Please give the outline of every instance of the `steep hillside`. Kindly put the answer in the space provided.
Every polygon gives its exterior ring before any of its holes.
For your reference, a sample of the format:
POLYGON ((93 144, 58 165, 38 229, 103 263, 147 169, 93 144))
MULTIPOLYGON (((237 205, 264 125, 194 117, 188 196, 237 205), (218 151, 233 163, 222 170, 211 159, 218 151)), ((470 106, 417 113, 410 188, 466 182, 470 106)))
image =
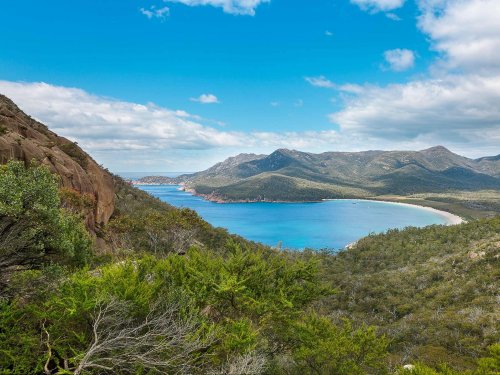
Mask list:
MULTIPOLYGON (((226 230, 214 228, 192 211, 177 209, 131 186, 119 177, 113 175, 99 165, 75 143, 50 131, 46 126, 26 115, 7 97, 0 95, 0 164, 4 164, 13 159, 22 161, 27 165, 34 161, 48 167, 59 179, 63 203, 66 199, 69 205, 81 201, 86 203, 73 208, 78 214, 84 216, 87 228, 97 236, 97 245, 103 251, 113 251, 127 249, 132 249, 136 252, 151 252, 153 247, 162 247, 162 253, 173 251, 181 252, 193 244, 223 248, 224 244, 230 239, 249 244, 245 239, 229 235, 226 230), (155 242, 150 239, 155 236, 155 242)), ((245 161, 254 160, 259 155, 246 155, 220 164, 214 172, 221 171, 245 161)))
POLYGON ((92 231, 107 224, 114 210, 114 189, 112 176, 98 164, 75 143, 50 131, 46 126, 33 119, 20 110, 11 100, 0 94, 0 163, 5 163, 11 159, 23 160, 27 165, 34 160, 48 166, 52 172, 60 176, 62 186, 70 191, 74 191, 91 200, 92 206, 86 214, 86 224, 92 231))
POLYGON ((480 165, 480 168, 497 177, 500 177, 500 155, 496 155, 498 156, 485 157, 477 159, 476 158, 476 162, 480 165))

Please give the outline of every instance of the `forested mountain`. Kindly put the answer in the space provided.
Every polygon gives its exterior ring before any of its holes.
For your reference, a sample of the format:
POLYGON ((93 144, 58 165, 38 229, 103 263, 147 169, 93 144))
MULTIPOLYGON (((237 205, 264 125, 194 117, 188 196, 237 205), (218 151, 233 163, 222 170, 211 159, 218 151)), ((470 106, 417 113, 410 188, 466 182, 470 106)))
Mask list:
POLYGON ((488 189, 500 189, 500 161, 498 157, 488 157, 474 160, 453 153, 441 146, 419 151, 377 151, 355 152, 330 152, 316 154, 284 149, 280 149, 267 156, 257 155, 240 155, 222 162, 207 170, 190 175, 185 175, 173 180, 165 179, 165 182, 182 182, 198 193, 209 195, 214 199, 227 200, 316 200, 327 198, 352 197, 364 197, 388 194, 404 195, 452 191, 474 191, 488 189))
MULTIPOLYGON (((308 251, 290 252, 252 243, 206 223, 194 211, 168 206, 101 168, 81 149, 22 113, 12 102, 2 96, 0 108, 0 292, 0 374, 74 374, 195 374, 268 375, 337 374, 496 375, 500 370, 500 350, 498 328, 498 267, 500 222, 498 217, 450 227, 434 226, 422 229, 411 228, 361 239, 355 247, 338 253, 308 251)), ((243 155, 244 174, 256 168, 277 168, 283 160, 280 156, 270 164, 267 156, 243 155)), ((217 171, 238 169, 241 160, 235 159, 217 166, 217 171)))

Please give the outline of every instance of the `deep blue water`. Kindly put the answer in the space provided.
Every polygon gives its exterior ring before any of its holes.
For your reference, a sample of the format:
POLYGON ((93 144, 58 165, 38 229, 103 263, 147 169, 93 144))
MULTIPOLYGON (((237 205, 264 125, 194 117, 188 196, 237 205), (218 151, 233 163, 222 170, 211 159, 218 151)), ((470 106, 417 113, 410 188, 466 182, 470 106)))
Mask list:
POLYGON ((207 221, 213 225, 226 228, 231 232, 252 240, 275 246, 281 243, 283 247, 298 249, 308 248, 321 249, 339 249, 371 233, 380 233, 392 228, 403 228, 409 226, 421 227, 433 224, 446 224, 445 219, 437 213, 424 210, 417 207, 409 207, 390 203, 355 200, 340 200, 315 203, 233 203, 221 204, 210 202, 180 190, 178 186, 147 186, 143 185, 138 187, 168 203, 178 207, 187 207, 196 211, 207 221))

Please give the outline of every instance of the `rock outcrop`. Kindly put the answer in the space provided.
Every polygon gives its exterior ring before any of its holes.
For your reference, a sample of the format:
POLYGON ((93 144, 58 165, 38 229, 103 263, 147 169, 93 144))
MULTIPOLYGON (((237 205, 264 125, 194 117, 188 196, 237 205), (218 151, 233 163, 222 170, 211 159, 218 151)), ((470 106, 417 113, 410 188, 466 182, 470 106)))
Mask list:
POLYGON ((59 175, 62 187, 75 191, 91 200, 92 206, 87 212, 86 222, 89 229, 95 231, 107 223, 114 211, 114 185, 112 175, 100 166, 75 143, 50 131, 46 126, 28 116, 23 112, 7 97, 0 95, 0 163, 5 163, 11 159, 21 160, 27 163, 35 160, 49 167, 51 171, 59 175))

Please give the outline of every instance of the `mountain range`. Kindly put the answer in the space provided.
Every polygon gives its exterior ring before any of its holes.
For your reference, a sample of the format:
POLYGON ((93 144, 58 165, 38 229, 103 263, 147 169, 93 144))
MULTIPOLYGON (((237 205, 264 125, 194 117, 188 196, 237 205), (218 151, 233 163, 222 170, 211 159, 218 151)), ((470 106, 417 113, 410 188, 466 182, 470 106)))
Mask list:
MULTIPOLYGON (((98 361, 119 358, 106 374, 144 370, 141 353, 161 353, 165 362, 173 359, 199 364, 198 374, 231 372, 234 361, 224 368, 230 347, 234 357, 276 366, 276 374, 339 373, 337 363, 360 366, 342 373, 389 373, 407 363, 422 363, 445 369, 446 374, 498 374, 493 357, 476 362, 478 357, 498 354, 498 282, 499 216, 454 226, 433 226, 421 229, 390 230, 387 234, 369 236, 341 253, 283 251, 256 244, 212 226, 190 209, 177 209, 153 197, 108 172, 75 143, 56 134, 20 110, 12 101, 0 94, 0 176, 3 175, 0 227, 0 367, 5 374, 72 373, 86 357, 98 361), (193 314, 193 324, 175 320, 172 326, 189 327, 185 336, 199 341, 203 327, 213 327, 214 339, 203 340, 199 351, 186 350, 182 339, 165 349, 155 330, 171 335, 171 324, 147 325, 151 316, 165 320, 177 314, 171 303, 185 315, 193 314), (88 355, 96 346, 96 334, 120 345, 98 352, 96 358, 88 355), (24 162, 26 171, 36 171, 33 182, 11 175, 18 160, 24 162), (53 185, 58 199, 47 199, 44 189, 53 185), (378 368, 372 372, 363 358, 376 358, 378 368), (56 176, 48 185, 42 164, 56 176), (129 333, 137 331, 140 326, 140 339, 129 340, 129 333), (493 363, 495 372, 482 372, 483 365, 493 363), (144 326, 154 334, 142 335, 144 326), (104 324, 99 323, 101 311, 105 314, 104 324), (83 220, 91 237, 84 234, 83 220), (14 232, 11 227, 31 229, 14 232), (122 372, 116 363, 125 364, 122 372)), ((200 190, 238 193, 242 195, 265 194, 264 199, 283 197, 287 187, 290 197, 302 199, 317 191, 327 197, 335 194, 372 194, 383 187, 388 190, 407 173, 416 181, 413 190, 457 187, 470 189, 472 195, 487 194, 473 189, 492 188, 490 193, 498 197, 499 157, 488 157, 475 160, 464 158, 440 147, 418 152, 327 153, 318 155, 281 149, 270 155, 240 154, 199 173, 168 180, 151 177, 149 182, 182 183, 200 190), (420 177, 438 175, 435 180, 420 177)), ((492 207, 494 196, 482 195, 481 207, 492 207)), ((399 186, 410 186, 403 178, 399 186)), ((243 370, 237 373, 266 373, 243 370)))
POLYGON ((317 154, 285 149, 278 149, 269 155, 241 154, 223 161, 204 171, 192 174, 182 175, 174 179, 153 177, 147 177, 138 181, 142 183, 182 183, 189 189, 210 199, 224 201, 242 200, 263 201, 312 201, 331 198, 363 198, 389 194, 406 196, 419 193, 437 193, 457 191, 500 190, 500 155, 476 159, 472 159, 458 155, 442 146, 438 146, 419 151, 376 151, 354 152, 328 152, 317 154))

